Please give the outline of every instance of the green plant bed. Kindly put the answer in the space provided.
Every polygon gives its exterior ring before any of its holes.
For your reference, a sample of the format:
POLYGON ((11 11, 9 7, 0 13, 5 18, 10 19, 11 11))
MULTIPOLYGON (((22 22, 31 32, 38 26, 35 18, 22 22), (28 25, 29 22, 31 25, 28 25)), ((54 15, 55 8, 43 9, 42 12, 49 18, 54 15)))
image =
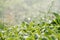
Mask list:
POLYGON ((0 24, 0 29, 1 29, 3 30, 1 30, 0 31, 0 40, 60 40, 60 22, 57 20, 60 20, 60 16, 58 14, 54 13, 55 17, 56 16, 55 22, 54 20, 49 24, 47 23, 37 24, 33 21, 29 22, 31 23, 23 22, 19 25, 21 26, 11 26, 7 27, 7 26, 3 28, 3 29, 1 27, 3 27, 2 24, 0 24), (57 15, 55 15, 55 14, 56 14, 57 15), (58 18, 57 19, 57 17, 58 17, 58 18), (57 23, 58 23, 58 24, 57 25, 57 23))

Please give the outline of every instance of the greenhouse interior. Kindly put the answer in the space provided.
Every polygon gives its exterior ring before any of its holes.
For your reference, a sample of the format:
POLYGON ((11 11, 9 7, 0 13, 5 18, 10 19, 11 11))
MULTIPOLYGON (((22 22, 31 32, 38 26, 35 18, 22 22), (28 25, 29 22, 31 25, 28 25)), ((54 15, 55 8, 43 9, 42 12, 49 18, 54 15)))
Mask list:
POLYGON ((0 0, 0 40, 60 40, 60 0, 0 0))

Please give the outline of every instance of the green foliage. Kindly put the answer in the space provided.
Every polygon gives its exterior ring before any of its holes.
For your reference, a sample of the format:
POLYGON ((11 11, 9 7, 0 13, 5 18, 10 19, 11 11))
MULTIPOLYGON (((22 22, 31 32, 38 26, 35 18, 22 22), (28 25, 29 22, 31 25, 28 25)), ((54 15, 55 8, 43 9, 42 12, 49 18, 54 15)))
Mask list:
POLYGON ((60 15, 57 13, 53 13, 55 16, 57 18, 52 21, 52 24, 55 24, 56 26, 56 24, 59 25, 60 25, 60 15))
POLYGON ((56 40, 57 39, 57 40, 60 40, 60 25, 59 26, 60 22, 58 20, 60 20, 60 16, 58 14, 54 13, 55 16, 56 16, 56 18, 55 21, 54 20, 51 22, 51 24, 49 24, 44 22, 39 24, 39 23, 35 23, 34 21, 31 21, 30 23, 27 23, 27 22, 22 22, 20 25, 20 26, 5 26, 5 28, 2 23, 0 23, 0 29, 2 29, 2 30, 0 30, 0 40, 56 40), (55 22, 55 21, 57 21, 55 22), (56 23, 56 22, 58 22, 56 23), (54 22, 54 23, 53 22, 54 22), (58 24, 57 24, 58 23, 58 24))
POLYGON ((0 22, 0 29, 3 29, 4 28, 4 24, 0 22))
MULTIPOLYGON (((1 21, 0 24, 0 40, 60 40, 60 15, 56 13, 53 13, 56 18, 53 20, 52 21, 50 24, 45 22, 40 23, 36 23, 33 21, 29 22, 31 23, 23 22, 19 25, 21 26, 4 26, 4 25, 1 21)), ((7 3, 4 2, 7 0, 0 0, 0 16, 1 18, 5 8, 4 7, 8 8, 7 7, 7 3)), ((52 4, 49 9, 48 12, 49 13, 50 13, 53 5, 53 1, 52 4)))

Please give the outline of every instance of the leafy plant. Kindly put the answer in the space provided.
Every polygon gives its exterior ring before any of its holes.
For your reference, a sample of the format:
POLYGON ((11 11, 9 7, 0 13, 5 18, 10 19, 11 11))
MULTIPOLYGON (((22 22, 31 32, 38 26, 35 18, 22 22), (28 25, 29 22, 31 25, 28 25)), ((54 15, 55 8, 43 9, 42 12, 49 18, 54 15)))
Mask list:
POLYGON ((0 22, 0 29, 3 29, 4 28, 4 24, 0 22))
POLYGON ((56 13, 52 13, 55 15, 56 18, 50 23, 57 25, 55 24, 59 25, 60 23, 60 15, 56 13))

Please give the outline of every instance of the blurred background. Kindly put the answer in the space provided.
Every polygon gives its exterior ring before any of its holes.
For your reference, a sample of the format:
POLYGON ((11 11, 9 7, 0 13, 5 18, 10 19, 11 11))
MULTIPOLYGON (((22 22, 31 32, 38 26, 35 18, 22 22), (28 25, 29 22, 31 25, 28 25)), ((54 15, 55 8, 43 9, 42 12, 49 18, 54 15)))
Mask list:
POLYGON ((0 22, 2 22, 6 24, 7 25, 17 25, 21 23, 23 21, 30 22, 31 20, 35 20, 34 21, 39 23, 40 22, 42 21, 51 22, 47 20, 51 20, 54 19, 54 15, 50 12, 55 12, 60 13, 60 2, 59 4, 60 0, 0 0, 0 22))

